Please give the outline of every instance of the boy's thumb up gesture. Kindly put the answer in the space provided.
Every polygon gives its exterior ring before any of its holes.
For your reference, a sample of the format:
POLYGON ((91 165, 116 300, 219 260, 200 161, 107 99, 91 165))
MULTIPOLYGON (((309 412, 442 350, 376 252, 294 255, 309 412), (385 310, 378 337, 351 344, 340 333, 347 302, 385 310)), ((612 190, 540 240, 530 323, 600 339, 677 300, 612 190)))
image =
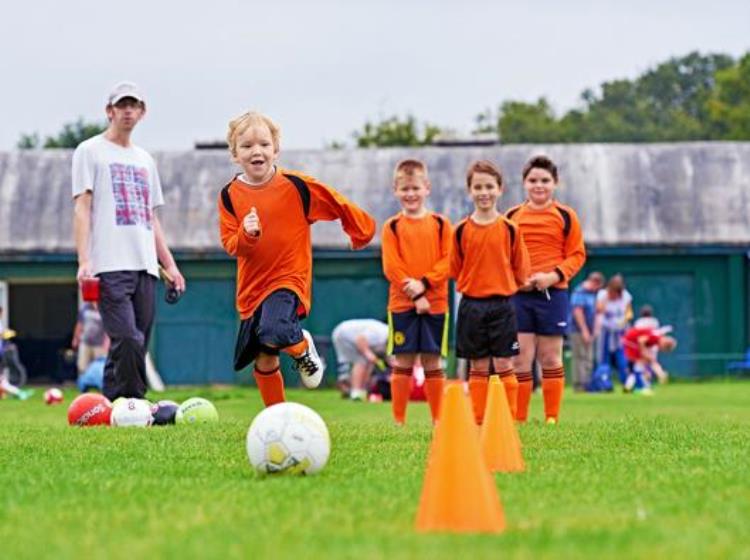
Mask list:
POLYGON ((252 237, 256 237, 260 236, 261 230, 260 222, 257 213, 256 208, 252 207, 249 213, 244 217, 243 222, 243 227, 246 233, 252 237))

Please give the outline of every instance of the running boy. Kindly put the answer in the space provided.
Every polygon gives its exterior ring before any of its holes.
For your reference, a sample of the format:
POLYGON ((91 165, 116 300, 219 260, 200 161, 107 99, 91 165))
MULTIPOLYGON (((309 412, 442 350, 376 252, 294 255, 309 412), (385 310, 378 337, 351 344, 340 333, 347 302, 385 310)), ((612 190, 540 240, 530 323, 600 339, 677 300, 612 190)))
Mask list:
POLYGON ((585 263, 586 255, 580 222, 572 208, 561 204, 554 199, 554 192, 558 184, 558 167, 546 156, 535 156, 524 166, 522 176, 527 198, 525 202, 510 209, 505 216, 517 224, 528 248, 531 265, 531 276, 513 300, 518 320, 520 353, 514 361, 519 383, 517 417, 518 421, 526 421, 532 389, 532 363, 535 358, 541 362, 545 418, 548 423, 557 423, 565 383, 562 361, 563 335, 567 329, 569 306, 567 289, 569 282, 585 263))
POLYGON ((384 274, 390 283, 388 308, 389 338, 387 353, 394 355, 391 383, 392 409, 396 424, 404 424, 407 404, 411 390, 412 373, 416 357, 420 356, 425 372, 425 394, 429 404, 433 423, 438 419, 445 376, 440 359, 447 354, 448 304, 448 275, 452 226, 446 217, 426 210, 425 203, 431 187, 426 166, 422 161, 409 159, 398 163, 394 173, 394 193, 401 206, 401 212, 385 221, 382 232, 382 254, 384 274))
POLYGON ((457 224, 453 237, 450 270, 450 276, 456 280, 457 290, 462 294, 457 321, 456 355, 470 360, 469 387, 476 424, 482 424, 486 402, 490 362, 504 384, 511 411, 515 414, 518 384, 512 366, 511 357, 518 353, 517 324, 510 298, 527 280, 530 272, 529 255, 518 227, 499 213, 496 206, 504 188, 501 171, 492 162, 481 160, 471 164, 467 172, 467 188, 474 205, 474 213, 457 224))
POLYGON ((221 240, 227 253, 237 258, 237 307, 241 320, 235 351, 234 368, 238 371, 255 361, 254 375, 264 403, 268 406, 285 400, 283 379, 279 369, 279 352, 284 351, 292 357, 303 384, 309 388, 317 387, 322 379, 323 367, 310 334, 302 331, 299 320, 309 314, 311 301, 312 254, 310 225, 316 221, 340 219, 354 249, 362 248, 373 238, 376 226, 372 217, 333 189, 308 176, 278 168, 280 129, 270 118, 255 112, 247 112, 230 121, 227 139, 232 158, 243 170, 222 189, 218 202, 221 240))

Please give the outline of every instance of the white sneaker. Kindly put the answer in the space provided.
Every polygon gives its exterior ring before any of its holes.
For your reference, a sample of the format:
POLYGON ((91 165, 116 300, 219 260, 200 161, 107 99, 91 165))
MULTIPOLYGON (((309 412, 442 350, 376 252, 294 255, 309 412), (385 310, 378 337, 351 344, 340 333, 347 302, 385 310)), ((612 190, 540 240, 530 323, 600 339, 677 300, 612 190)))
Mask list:
POLYGON ((308 331, 303 329, 303 335, 308 344, 308 348, 300 357, 294 358, 295 362, 295 367, 300 376, 302 383, 306 388, 311 389, 318 387, 322 380, 325 367, 316 349, 312 336, 308 331))

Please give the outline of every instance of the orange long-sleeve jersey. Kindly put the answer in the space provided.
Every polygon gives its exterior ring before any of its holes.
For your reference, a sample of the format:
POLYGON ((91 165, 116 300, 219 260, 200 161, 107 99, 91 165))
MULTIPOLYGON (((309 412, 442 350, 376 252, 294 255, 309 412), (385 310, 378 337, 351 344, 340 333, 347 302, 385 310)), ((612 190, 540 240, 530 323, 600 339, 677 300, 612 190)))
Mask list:
POLYGON ((458 223, 454 231, 451 255, 450 276, 456 280, 458 291, 467 296, 479 298, 494 296, 511 296, 526 282, 530 272, 529 254, 518 226, 500 215, 497 220, 489 224, 477 224, 469 217, 458 223))
POLYGON ((291 290, 300 298, 300 315, 309 314, 311 299, 312 262, 311 224, 317 221, 341 220, 344 232, 350 237, 353 249, 363 248, 372 238, 376 230, 375 221, 370 215, 330 187, 297 172, 277 169, 276 173, 268 183, 258 187, 248 185, 236 177, 227 187, 234 213, 228 211, 220 196, 218 201, 221 241, 227 253, 237 258, 237 282, 236 305, 242 320, 250 317, 267 296, 277 290, 284 288, 291 290), (242 225, 243 219, 255 206, 262 233, 255 238, 247 234, 242 225), (303 180, 308 190, 304 198, 286 174, 296 176, 303 180))
POLYGON ((555 201, 549 207, 539 210, 531 208, 527 202, 507 210, 506 217, 518 224, 528 250, 531 262, 531 273, 556 271, 562 279, 552 287, 559 288, 567 288, 572 277, 576 275, 586 261, 586 252, 579 218, 572 208, 555 201))
POLYGON ((448 219, 438 214, 430 212, 419 218, 411 218, 400 213, 390 218, 384 223, 382 231, 382 259, 384 275, 390 281, 388 310, 392 312, 403 312, 415 308, 414 302, 402 291, 404 280, 408 278, 422 280, 426 287, 425 295, 430 304, 430 312, 435 314, 446 313, 448 305, 448 277, 452 228, 448 219))

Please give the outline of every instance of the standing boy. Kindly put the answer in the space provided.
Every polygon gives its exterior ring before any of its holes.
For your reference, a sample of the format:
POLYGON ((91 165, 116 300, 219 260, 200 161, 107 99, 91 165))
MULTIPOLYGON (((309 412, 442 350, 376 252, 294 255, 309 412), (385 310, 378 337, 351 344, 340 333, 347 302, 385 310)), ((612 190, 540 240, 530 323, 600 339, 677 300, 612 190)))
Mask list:
POLYGON ((144 398, 146 391, 145 354, 154 318, 156 284, 159 277, 158 266, 160 261, 173 280, 173 287, 181 292, 185 290, 185 282, 168 247, 155 209, 163 204, 162 189, 155 162, 147 152, 131 142, 131 133, 146 113, 145 99, 135 84, 124 82, 117 85, 109 96, 105 110, 110 124, 105 132, 81 143, 74 151, 72 169, 72 193, 75 201, 74 230, 79 266, 77 276, 78 282, 96 276, 100 282, 99 307, 105 330, 112 341, 105 368, 103 393, 111 400, 121 397, 144 398))
POLYGON ((490 162, 481 160, 471 164, 467 172, 467 188, 474 205, 473 213, 457 225, 453 237, 450 276, 456 279, 457 289, 463 296, 458 309, 456 355, 470 360, 469 387, 476 423, 482 424, 486 402, 490 361, 504 384, 511 411, 515 417, 518 384, 512 366, 511 358, 519 353, 516 317, 510 298, 527 281, 530 271, 529 256, 523 239, 517 226, 498 212, 497 203, 504 189, 503 179, 500 169, 490 162))
POLYGON ((255 361, 254 376, 266 407, 285 400, 283 379, 279 369, 279 352, 284 351, 292 357, 304 385, 309 388, 318 387, 323 375, 322 363, 309 333, 303 333, 299 321, 309 313, 311 302, 312 259, 311 224, 317 221, 340 219, 354 249, 362 248, 373 238, 376 227, 372 217, 333 189, 308 176, 277 168, 280 146, 280 130, 272 120, 256 112, 247 112, 230 121, 227 139, 232 158, 243 169, 221 192, 218 203, 221 241, 228 254, 237 258, 237 307, 241 320, 235 351, 234 368, 238 371, 255 361))
POLYGON ((425 372, 425 394, 429 404, 433 423, 438 419, 445 376, 441 360, 447 354, 448 306, 448 277, 450 260, 451 224, 446 217, 426 210, 425 203, 431 187, 425 163, 409 158, 399 163, 394 171, 394 193, 401 206, 401 212, 385 221, 382 232, 382 254, 384 274, 390 283, 388 308, 389 328, 388 353, 394 355, 391 383, 392 409, 396 424, 404 424, 412 382, 412 374, 415 360, 419 355, 425 372))

